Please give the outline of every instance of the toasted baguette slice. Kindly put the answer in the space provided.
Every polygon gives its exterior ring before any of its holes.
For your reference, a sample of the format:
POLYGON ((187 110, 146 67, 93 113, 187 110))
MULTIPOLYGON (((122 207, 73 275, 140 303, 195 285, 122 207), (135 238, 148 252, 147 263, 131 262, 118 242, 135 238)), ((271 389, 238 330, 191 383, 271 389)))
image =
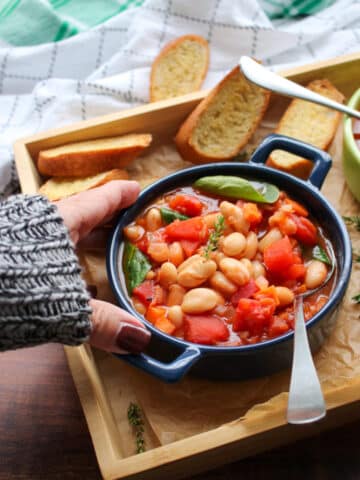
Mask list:
POLYGON ((72 143, 59 147, 46 150, 40 151, 38 159, 38 168, 41 174, 49 176, 72 177, 84 177, 95 174, 115 168, 124 168, 140 154, 144 149, 150 145, 153 137, 149 134, 130 134, 122 136, 72 143))
POLYGON ((185 35, 174 40, 167 44, 155 59, 152 66, 150 84, 150 101, 156 101, 174 97, 198 90, 201 86, 208 69, 209 55, 209 49, 207 41, 202 37, 195 35, 185 35))
POLYGON ((74 177, 55 177, 50 179, 41 186, 39 190, 39 193, 45 196, 51 201, 55 201, 89 189, 97 187, 113 180, 124 180, 128 179, 128 173, 124 170, 118 169, 114 169, 109 171, 103 172, 95 175, 82 178, 74 177))
POLYGON ((268 105, 270 96, 269 92, 247 81, 240 71, 239 67, 235 67, 209 94, 194 110, 181 126, 175 138, 175 142, 179 152, 184 159, 196 163, 204 163, 228 160, 238 154, 241 149, 246 145, 256 129, 262 118, 268 105))
MULTIPOLYGON (((281 119, 276 129, 276 133, 296 138, 324 150, 328 148, 335 134, 342 114, 326 107, 302 100, 296 99, 291 102, 281 119)), ((301 178, 307 179, 313 167, 313 163, 305 159, 283 151, 277 150, 272 153, 267 162, 268 165, 292 174, 301 178)), ((326 97, 342 103, 345 97, 327 80, 322 80, 314 80, 307 85, 307 88, 326 97)))

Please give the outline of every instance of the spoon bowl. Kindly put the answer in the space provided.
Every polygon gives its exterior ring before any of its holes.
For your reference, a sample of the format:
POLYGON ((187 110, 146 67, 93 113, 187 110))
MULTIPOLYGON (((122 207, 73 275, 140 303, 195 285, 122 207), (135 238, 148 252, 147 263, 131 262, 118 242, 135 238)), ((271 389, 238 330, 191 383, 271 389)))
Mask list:
POLYGON ((331 246, 327 245, 330 252, 331 262, 331 267, 324 282, 317 287, 296 296, 295 303, 294 349, 289 394, 287 412, 287 422, 293 424, 303 424, 315 422, 323 418, 326 414, 326 406, 322 391, 321 386, 312 357, 307 334, 304 316, 303 305, 303 298, 307 297, 313 294, 325 285, 332 277, 334 273, 336 265, 335 256, 331 246))
POLYGON ((246 56, 241 56, 239 62, 240 68, 247 79, 257 85, 269 90, 286 96, 299 98, 305 100, 322 105, 329 108, 337 110, 355 118, 360 119, 360 112, 355 110, 354 109, 311 91, 283 77, 272 72, 251 58, 246 56))

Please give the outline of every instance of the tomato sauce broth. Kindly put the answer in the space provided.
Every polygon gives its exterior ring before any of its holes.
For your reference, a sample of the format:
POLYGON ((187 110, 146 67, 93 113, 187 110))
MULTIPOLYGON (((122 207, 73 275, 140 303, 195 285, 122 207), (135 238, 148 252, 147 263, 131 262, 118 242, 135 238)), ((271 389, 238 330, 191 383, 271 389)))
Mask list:
MULTIPOLYGON (((274 204, 264 204, 242 200, 234 200, 201 192, 188 186, 171 191, 155 201, 130 225, 124 229, 125 239, 145 256, 148 270, 141 283, 128 293, 136 310, 157 328, 170 335, 195 343, 224 346, 235 346, 255 344, 285 334, 294 328, 294 296, 311 288, 311 269, 318 273, 325 275, 325 263, 313 258, 314 247, 318 248, 329 258, 329 241, 315 219, 310 217, 306 209, 283 192, 274 204), (165 222, 161 212, 164 208, 188 217, 165 222), (231 256, 231 240, 235 249, 235 239, 246 242, 245 255, 239 253, 231 256), (209 245, 216 234, 220 217, 223 217, 222 233, 209 251, 209 245), (233 216, 241 211, 245 221, 242 227, 230 216, 233 209, 233 216), (268 244, 263 241, 270 232, 277 238, 268 244), (257 248, 251 253, 248 245, 255 237, 257 248), (211 224, 211 215, 217 214, 215 223, 211 224), (199 279, 195 276, 204 274, 204 278, 199 279), (202 294, 205 306, 200 304, 202 294), (238 268, 240 277, 235 276, 238 268), (226 207, 230 212, 226 217, 226 207)), ((304 320, 309 320, 327 303, 336 278, 334 274, 331 280, 312 295, 304 299, 304 320)), ((124 264, 125 277, 133 275, 129 266, 124 264)), ((326 265, 326 275, 330 267, 326 265)))

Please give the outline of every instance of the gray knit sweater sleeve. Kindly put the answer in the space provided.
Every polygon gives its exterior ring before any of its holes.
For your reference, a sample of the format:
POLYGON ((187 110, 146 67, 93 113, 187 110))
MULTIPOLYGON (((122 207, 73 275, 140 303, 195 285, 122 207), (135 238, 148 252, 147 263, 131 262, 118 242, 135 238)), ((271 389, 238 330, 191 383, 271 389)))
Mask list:
POLYGON ((80 276, 80 269, 74 249, 66 228, 55 206, 39 195, 31 196, 16 195, 0 203, 0 350, 6 350, 49 342, 59 342, 70 345, 76 345, 86 341, 90 332, 90 322, 89 317, 91 310, 88 304, 89 298, 85 285, 80 276))

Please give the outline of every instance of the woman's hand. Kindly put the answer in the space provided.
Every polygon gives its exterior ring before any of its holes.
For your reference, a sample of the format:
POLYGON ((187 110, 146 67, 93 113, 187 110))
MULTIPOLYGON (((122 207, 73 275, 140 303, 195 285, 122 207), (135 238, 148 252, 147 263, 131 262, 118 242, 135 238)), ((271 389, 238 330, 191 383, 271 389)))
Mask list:
MULTIPOLYGON (((139 195, 139 185, 132 181, 112 181, 105 185, 56 202, 57 207, 68 229, 72 239, 75 244, 86 237, 95 228, 110 220, 118 211, 132 204, 139 195)), ((150 339, 150 333, 140 321, 121 309, 109 303, 98 300, 92 299, 90 305, 93 311, 91 318, 92 330, 90 337, 90 344, 98 348, 108 351, 120 353, 138 353, 145 349, 150 339)))

